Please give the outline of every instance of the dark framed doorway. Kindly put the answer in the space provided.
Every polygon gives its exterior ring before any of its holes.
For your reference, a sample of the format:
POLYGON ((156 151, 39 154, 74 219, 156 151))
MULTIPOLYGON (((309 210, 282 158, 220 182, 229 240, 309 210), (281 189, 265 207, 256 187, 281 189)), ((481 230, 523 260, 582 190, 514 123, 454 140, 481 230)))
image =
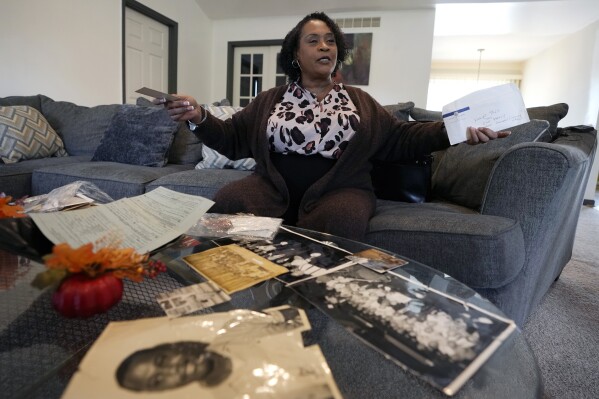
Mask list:
POLYGON ((235 73, 234 69, 235 61, 235 51, 240 48, 247 47, 258 47, 281 46, 284 40, 280 39, 274 39, 272 40, 262 40, 240 41, 236 41, 228 42, 227 55, 227 80, 226 91, 227 99, 232 100, 234 97, 233 93, 235 82, 235 73))
POLYGON ((168 86, 168 92, 173 93, 177 92, 177 75, 178 53, 178 23, 148 7, 134 0, 122 0, 122 75, 123 79, 122 86, 122 98, 124 104, 126 101, 126 79, 127 73, 126 58, 126 9, 128 8, 137 12, 161 24, 165 25, 168 29, 168 70, 167 74, 168 86))

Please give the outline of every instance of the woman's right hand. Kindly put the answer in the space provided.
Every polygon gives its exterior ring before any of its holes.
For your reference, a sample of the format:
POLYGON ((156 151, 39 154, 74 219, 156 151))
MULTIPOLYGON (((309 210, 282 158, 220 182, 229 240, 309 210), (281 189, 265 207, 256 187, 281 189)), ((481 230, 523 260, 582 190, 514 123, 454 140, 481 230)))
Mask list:
POLYGON ((204 117, 204 112, 206 112, 197 102, 193 97, 182 94, 174 94, 178 99, 171 101, 164 98, 155 98, 152 102, 157 105, 164 105, 170 115, 172 120, 177 122, 182 121, 190 121, 197 124, 201 123, 204 117))

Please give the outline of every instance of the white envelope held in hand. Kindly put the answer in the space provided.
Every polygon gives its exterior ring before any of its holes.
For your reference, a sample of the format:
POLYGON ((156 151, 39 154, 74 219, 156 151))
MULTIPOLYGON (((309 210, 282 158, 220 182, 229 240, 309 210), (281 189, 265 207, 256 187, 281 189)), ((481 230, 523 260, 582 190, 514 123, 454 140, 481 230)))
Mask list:
POLYGON ((528 122, 530 120, 519 89, 512 83, 506 84, 476 91, 446 105, 442 109, 442 116, 445 123, 450 144, 456 144, 467 140, 467 127, 486 127, 498 131, 528 122))

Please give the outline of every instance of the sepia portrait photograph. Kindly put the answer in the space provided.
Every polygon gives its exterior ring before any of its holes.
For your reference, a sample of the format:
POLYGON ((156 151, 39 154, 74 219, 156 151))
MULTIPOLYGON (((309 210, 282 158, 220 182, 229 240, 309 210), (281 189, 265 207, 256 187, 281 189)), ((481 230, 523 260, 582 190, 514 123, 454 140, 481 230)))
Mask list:
POLYGON ((303 309, 284 307, 266 309, 261 312, 242 309, 174 319, 163 317, 110 323, 87 353, 64 393, 63 398, 104 398, 108 397, 133 398, 148 396, 160 398, 235 398, 252 397, 260 392, 271 392, 273 397, 330 399, 341 397, 330 370, 318 346, 304 347, 300 332, 311 328, 303 309), (285 371, 286 378, 273 378, 273 368, 285 371))

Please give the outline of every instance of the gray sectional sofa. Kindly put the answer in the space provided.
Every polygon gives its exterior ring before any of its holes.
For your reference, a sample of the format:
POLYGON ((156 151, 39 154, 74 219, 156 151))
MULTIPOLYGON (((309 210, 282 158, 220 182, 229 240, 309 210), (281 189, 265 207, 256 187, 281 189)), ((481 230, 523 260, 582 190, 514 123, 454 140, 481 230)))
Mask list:
MULTIPOLYGON (((577 221, 596 146, 596 130, 586 126, 557 129, 557 123, 568 112, 565 104, 529 109, 532 122, 512 128, 513 134, 508 138, 477 146, 457 145, 434 155, 431 201, 421 203, 409 203, 381 199, 370 224, 366 242, 418 261, 453 276, 493 302, 521 326, 559 275, 571 256, 577 221)), ((118 104, 84 107, 39 96, 0 98, 0 106, 27 105, 39 110, 63 141, 69 157, 47 157, 0 165, 0 192, 17 197, 46 193, 57 187, 79 180, 89 180, 115 199, 142 194, 159 186, 212 199, 217 190, 228 182, 241 178, 251 172, 234 169, 194 169, 202 155, 202 143, 182 124, 175 127, 174 141, 167 142, 163 165, 154 166, 99 160, 96 151, 110 131, 115 134, 115 116, 128 106, 118 104)), ((430 120, 439 118, 439 114, 416 108, 413 103, 401 103, 386 107, 400 119, 430 120)), ((123 127, 116 129, 116 140, 125 138, 123 127)), ((128 108, 133 114, 139 110, 128 108)))

